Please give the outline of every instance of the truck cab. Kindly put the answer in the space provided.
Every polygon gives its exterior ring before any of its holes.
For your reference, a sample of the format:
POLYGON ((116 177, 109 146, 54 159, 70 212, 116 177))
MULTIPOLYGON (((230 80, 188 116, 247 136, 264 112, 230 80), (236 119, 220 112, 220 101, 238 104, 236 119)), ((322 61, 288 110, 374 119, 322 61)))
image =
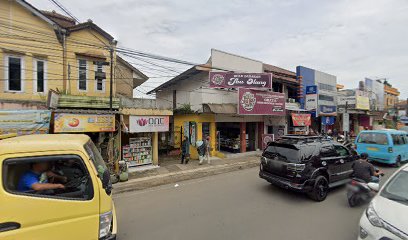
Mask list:
POLYGON ((97 148, 88 136, 76 134, 49 134, 45 135, 30 135, 0 140, 0 187, 0 239, 7 240, 16 239, 23 240, 28 239, 32 240, 39 239, 86 239, 109 240, 116 239, 117 225, 115 209, 111 194, 112 188, 109 171, 97 148), (22 187, 29 177, 38 176, 38 183, 57 184, 62 187, 50 190, 43 190, 36 188, 26 188, 22 187), (47 167, 45 172, 39 172, 33 167, 40 164, 47 167), (50 176, 61 176, 61 178, 51 177, 50 176))

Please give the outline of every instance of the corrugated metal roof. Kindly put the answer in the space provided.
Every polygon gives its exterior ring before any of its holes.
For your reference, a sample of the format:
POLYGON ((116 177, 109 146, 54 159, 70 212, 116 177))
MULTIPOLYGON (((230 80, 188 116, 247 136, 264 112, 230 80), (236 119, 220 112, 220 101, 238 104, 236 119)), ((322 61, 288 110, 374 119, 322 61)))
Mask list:
MULTIPOLYGON (((82 96, 66 95, 62 95, 59 97, 58 104, 58 108, 80 108, 101 109, 109 109, 110 105, 110 101, 109 97, 102 97, 82 96)), ((112 101, 112 108, 116 109, 120 109, 119 108, 120 103, 119 98, 113 98, 112 101)))
POLYGON ((225 114, 237 114, 237 104, 203 104, 203 112, 206 113, 225 114))

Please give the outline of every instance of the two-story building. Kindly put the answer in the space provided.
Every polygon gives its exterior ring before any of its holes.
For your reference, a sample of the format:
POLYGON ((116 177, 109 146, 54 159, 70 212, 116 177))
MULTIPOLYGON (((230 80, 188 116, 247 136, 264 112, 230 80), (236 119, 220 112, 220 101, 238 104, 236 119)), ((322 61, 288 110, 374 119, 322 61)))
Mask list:
MULTIPOLYGON (((244 73, 272 73, 272 91, 284 94, 285 99, 291 98, 294 102, 297 97, 298 85, 295 73, 287 70, 263 63, 259 61, 213 49, 210 58, 206 64, 192 67, 174 78, 157 87, 149 93, 155 93, 158 105, 164 108, 172 107, 174 111, 174 117, 171 121, 171 131, 174 147, 179 148, 183 136, 188 136, 192 145, 192 158, 197 157, 197 153, 194 149, 194 143, 209 136, 213 155, 222 155, 227 152, 237 152, 254 151, 262 148, 262 135, 268 133, 278 135, 284 135, 287 131, 287 115, 246 115, 238 114, 238 93, 236 88, 210 88, 209 71, 222 71, 244 73)), ((299 105, 292 110, 299 111, 299 105)))
POLYGON ((73 19, 55 12, 41 11, 26 1, 22 0, 12 0, 10 1, 0 1, 0 56, 0 102, 0 110, 30 110, 51 108, 53 112, 50 132, 57 133, 85 133, 89 135, 105 154, 112 156, 116 159, 120 158, 120 138, 121 134, 120 113, 120 97, 133 98, 133 89, 146 81, 148 77, 135 68, 124 59, 116 54, 116 39, 90 20, 79 24, 73 19), (108 146, 115 146, 116 151, 111 149, 107 153, 108 146))

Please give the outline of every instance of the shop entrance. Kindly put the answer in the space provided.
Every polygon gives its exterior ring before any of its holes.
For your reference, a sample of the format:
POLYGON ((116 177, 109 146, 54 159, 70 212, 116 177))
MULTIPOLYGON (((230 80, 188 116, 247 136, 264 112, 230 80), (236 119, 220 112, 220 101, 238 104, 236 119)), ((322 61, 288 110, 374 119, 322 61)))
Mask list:
POLYGON ((256 140, 258 139, 256 135, 257 129, 257 123, 253 122, 250 122, 246 123, 246 133, 247 149, 245 150, 250 151, 255 151, 257 147, 256 140))
POLYGON ((238 122, 222 122, 216 124, 217 130, 217 147, 219 151, 225 151, 229 152, 238 153, 240 152, 240 123, 238 122))

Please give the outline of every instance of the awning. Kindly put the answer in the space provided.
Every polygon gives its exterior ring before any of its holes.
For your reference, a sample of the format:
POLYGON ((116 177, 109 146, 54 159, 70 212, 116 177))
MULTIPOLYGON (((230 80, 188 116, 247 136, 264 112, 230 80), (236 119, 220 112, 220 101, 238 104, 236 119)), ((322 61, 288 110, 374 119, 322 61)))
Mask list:
POLYGON ((237 104, 203 104, 203 112, 206 113, 225 114, 237 114, 237 104))
POLYGON ((172 110, 156 109, 151 109, 133 108, 122 108, 121 110, 120 108, 120 113, 124 115, 146 116, 171 116, 173 115, 173 111, 172 110))

